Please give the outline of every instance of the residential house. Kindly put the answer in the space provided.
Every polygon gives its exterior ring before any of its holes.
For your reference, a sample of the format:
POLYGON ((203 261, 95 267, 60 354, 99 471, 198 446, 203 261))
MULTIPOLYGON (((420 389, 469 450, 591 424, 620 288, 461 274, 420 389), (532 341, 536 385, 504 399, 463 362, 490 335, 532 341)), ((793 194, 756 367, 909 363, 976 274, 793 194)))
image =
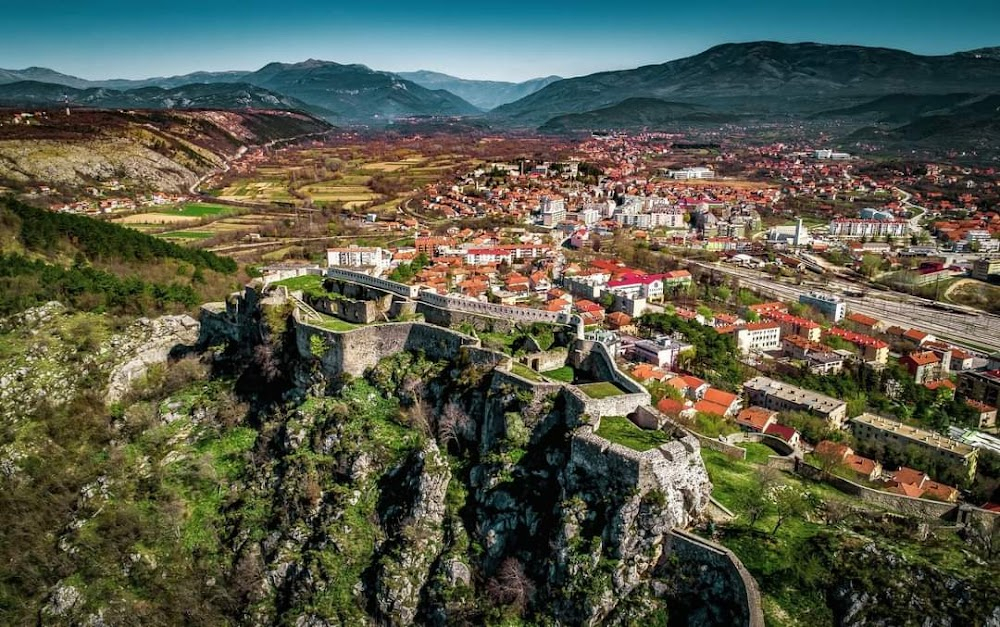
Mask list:
POLYGON ((889 491, 916 498, 929 498, 945 502, 957 502, 958 494, 957 489, 934 481, 926 474, 920 471, 903 466, 890 474, 889 491))
POLYGON ((996 407, 971 399, 966 399, 966 404, 970 406, 976 413, 976 423, 979 429, 990 429, 996 426, 997 416, 998 411, 996 407))
POLYGON ((794 335, 782 339, 782 347, 784 354, 796 359, 804 361, 810 372, 823 375, 839 373, 843 368, 844 357, 829 350, 828 346, 794 335))
POLYGON ((710 386, 707 382, 691 375, 683 375, 681 378, 687 386, 687 396, 693 400, 699 400, 703 398, 705 393, 710 386))
POLYGON ((822 458, 830 458, 836 460, 841 467, 869 481, 874 481, 882 474, 882 466, 879 461, 856 455, 853 449, 843 444, 833 442, 825 439, 815 446, 815 454, 822 458))
POLYGON ((956 348, 951 349, 950 370, 954 372, 961 372, 972 369, 974 364, 974 356, 969 352, 956 348))
POLYGON ((861 333, 872 335, 881 332, 884 328, 884 324, 878 319, 862 314, 856 312, 852 312, 846 316, 845 321, 856 330, 861 333))
POLYGON ((800 434, 794 428, 776 423, 771 423, 764 431, 765 434, 774 436, 783 440, 791 446, 796 447, 800 444, 800 434))
POLYGON ((920 384, 940 378, 941 373, 941 360, 934 352, 928 351, 911 352, 899 360, 900 362, 914 378, 915 382, 920 384))
POLYGON ((917 329, 911 328, 903 333, 903 338, 909 340, 914 343, 919 347, 923 346, 926 343, 935 341, 935 337, 927 333, 917 329))
POLYGON ((606 324, 610 329, 619 331, 620 333, 628 335, 633 335, 637 332, 637 328, 632 319, 629 315, 623 312, 614 312, 606 316, 606 324))
POLYGON ((735 420, 738 426, 745 431, 758 432, 763 432, 772 424, 776 423, 778 412, 759 407, 749 407, 739 412, 735 420))
POLYGON ((646 383, 652 381, 656 381, 661 382, 665 381, 673 376, 670 372, 651 364, 640 364, 631 370, 630 375, 639 382, 646 383))
POLYGON ((705 392, 702 400, 713 404, 723 409, 722 416, 729 417, 735 414, 739 411, 742 402, 739 396, 710 386, 705 392))

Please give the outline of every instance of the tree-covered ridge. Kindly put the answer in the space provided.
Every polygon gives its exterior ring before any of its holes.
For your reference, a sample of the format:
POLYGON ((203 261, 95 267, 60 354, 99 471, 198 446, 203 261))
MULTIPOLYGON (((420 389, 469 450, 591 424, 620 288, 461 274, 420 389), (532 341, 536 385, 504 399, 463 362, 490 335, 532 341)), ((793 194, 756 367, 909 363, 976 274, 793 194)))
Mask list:
POLYGON ((18 239, 28 250, 41 253, 52 253, 67 240, 91 261, 104 260, 113 260, 125 262, 145 262, 160 259, 173 259, 189 263, 197 267, 224 273, 234 273, 237 269, 236 262, 207 251, 187 248, 114 224, 76 215, 51 212, 31 207, 8 197, 1 206, 8 212, 19 218, 18 239))
POLYGON ((198 294, 190 284, 172 282, 167 285, 145 281, 136 277, 121 277, 89 266, 75 265, 68 268, 33 260, 18 254, 5 255, 0 252, 0 315, 10 315, 52 300, 57 300, 75 309, 89 311, 105 311, 127 314, 145 314, 168 309, 171 303, 193 308, 200 301, 198 294))

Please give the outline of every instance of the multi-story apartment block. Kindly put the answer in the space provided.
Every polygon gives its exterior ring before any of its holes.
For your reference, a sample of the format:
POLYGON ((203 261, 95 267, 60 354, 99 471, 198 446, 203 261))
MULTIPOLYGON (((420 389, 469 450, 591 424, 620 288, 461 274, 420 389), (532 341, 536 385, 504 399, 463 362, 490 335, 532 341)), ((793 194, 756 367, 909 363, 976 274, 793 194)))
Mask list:
POLYGON ((759 322, 733 326, 718 327, 717 331, 721 334, 731 333, 735 335, 738 350, 745 355, 755 352, 775 351, 781 347, 781 328, 779 324, 774 322, 759 322))
POLYGON ((972 399, 994 407, 1000 406, 1000 370, 992 370, 990 371, 968 371, 959 373, 957 378, 958 388, 958 395, 963 398, 972 399))
POLYGON ((814 321, 792 315, 784 312, 770 310, 763 313, 763 317, 779 324, 783 335, 791 335, 800 336, 814 342, 818 342, 821 336, 822 326, 814 321))
POLYGON ((379 247, 371 247, 351 246, 344 248, 333 248, 327 250, 327 266, 332 267, 350 267, 355 268, 370 267, 380 271, 388 267, 393 253, 379 247))
POLYGON ((823 332, 827 335, 841 338, 854 345, 860 352, 861 356, 864 361, 883 365, 887 363, 889 351, 889 344, 886 342, 877 338, 835 327, 831 327, 823 332))
POLYGON ((843 319, 846 313, 846 304, 840 297, 819 292, 812 292, 800 295, 799 302, 813 307, 820 311, 834 322, 838 322, 843 319))
POLYGON ((747 405, 754 405, 777 411, 803 411, 811 413, 824 419, 834 428, 841 428, 847 417, 847 405, 844 401, 763 376, 758 376, 744 383, 743 388, 747 398, 747 405))
POLYGON ((833 237, 849 239, 884 237, 898 237, 905 236, 909 229, 909 223, 905 220, 899 219, 887 220, 869 219, 839 218, 831 221, 829 227, 829 235, 833 237))
POLYGON ((542 221, 542 225, 550 227, 554 227, 565 220, 567 214, 564 200, 551 198, 547 196, 541 197, 540 210, 542 221))
POLYGON ((867 413, 851 418, 851 429, 854 436, 862 446, 870 448, 874 445, 880 445, 893 450, 904 451, 911 447, 924 451, 934 460, 943 461, 959 475, 971 478, 975 473, 977 462, 977 449, 971 446, 936 433, 907 425, 897 421, 867 413))

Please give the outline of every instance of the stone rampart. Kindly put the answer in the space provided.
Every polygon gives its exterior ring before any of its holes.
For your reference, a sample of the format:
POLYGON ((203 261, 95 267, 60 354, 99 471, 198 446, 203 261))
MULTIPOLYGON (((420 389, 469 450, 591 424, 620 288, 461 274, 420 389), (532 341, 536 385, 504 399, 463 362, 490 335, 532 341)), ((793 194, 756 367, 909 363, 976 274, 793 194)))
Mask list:
POLYGON ((624 487, 636 487, 640 485, 640 476, 643 464, 642 455, 637 451, 609 441, 596 435, 592 426, 584 425, 573 433, 571 447, 571 462, 575 470, 590 475, 612 479, 624 487))
POLYGON ((478 346, 477 339, 446 329, 422 323, 394 323, 363 327, 345 332, 336 332, 313 325, 297 317, 296 333, 296 344, 301 357, 319 357, 324 373, 333 378, 343 372, 358 376, 377 364, 380 359, 405 351, 421 351, 431 359, 452 359, 459 354, 464 346, 478 346), (325 350, 319 355, 313 355, 314 346, 312 337, 319 337, 325 350))
POLYGON ((325 275, 330 278, 353 282, 369 287, 391 293, 405 298, 416 299, 420 288, 413 286, 408 286, 400 283, 358 272, 347 270, 340 268, 328 268, 325 275))
POLYGON ((724 607, 733 609, 731 616, 724 617, 725 624, 753 627, 765 627, 764 618, 759 589, 755 580, 736 555, 723 546, 678 529, 674 529, 667 534, 664 558, 676 555, 684 563, 698 566, 698 577, 713 580, 701 582, 708 594, 715 598, 702 600, 709 603, 715 601, 724 607), (720 591, 727 598, 719 598, 720 591))
POLYGON ((326 277, 355 283, 394 294, 401 297, 418 301, 427 308, 419 306, 417 311, 424 314, 426 319, 439 324, 454 325, 464 322, 475 323, 456 314, 468 314, 474 316, 491 318, 501 322, 501 326, 495 327, 498 331, 511 323, 539 323, 572 326, 577 336, 581 336, 583 328, 582 319, 574 314, 556 313, 530 308, 493 304, 454 296, 440 295, 430 291, 362 273, 338 268, 329 268, 326 272, 326 277))
POLYGON ((540 372, 558 369, 566 365, 568 355, 568 351, 564 348, 558 348, 549 350, 530 353, 518 359, 530 368, 540 372))
POLYGON ((310 275, 323 275, 323 270, 318 266, 305 267, 271 270, 266 270, 261 278, 265 285, 292 278, 310 275))
POLYGON ((853 482, 847 479, 827 473, 823 473, 821 468, 800 461, 795 467, 795 472, 803 476, 821 480, 831 485, 841 491, 856 497, 863 502, 875 504, 905 515, 910 515, 928 518, 949 518, 959 509, 956 504, 911 497, 870 488, 853 482))
POLYGON ((518 321, 479 314, 447 309, 422 301, 415 301, 415 311, 423 315, 426 321, 433 324, 454 328, 467 324, 477 331, 509 333, 515 330, 518 321))

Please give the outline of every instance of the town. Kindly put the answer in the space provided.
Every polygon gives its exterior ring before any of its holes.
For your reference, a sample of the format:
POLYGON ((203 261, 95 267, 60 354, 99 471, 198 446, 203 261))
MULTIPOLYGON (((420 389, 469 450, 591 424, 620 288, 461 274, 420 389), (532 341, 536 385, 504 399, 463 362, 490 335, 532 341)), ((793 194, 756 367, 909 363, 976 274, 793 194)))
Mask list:
MULTIPOLYGON (((580 319, 584 338, 602 343, 631 377, 649 389, 656 407, 707 439, 740 441, 743 432, 771 435, 793 446, 800 460, 834 468, 839 475, 891 493, 950 502, 963 501, 996 510, 995 480, 975 481, 979 450, 1000 454, 996 417, 1000 391, 1000 318, 995 314, 1000 278, 1000 212, 990 209, 999 198, 994 169, 882 161, 800 143, 758 145, 696 140, 660 133, 595 135, 577 142, 481 137, 473 160, 458 160, 434 171, 421 188, 365 195, 373 185, 358 176, 350 195, 323 197, 323 185, 292 176, 286 203, 260 194, 259 173, 279 162, 289 169, 351 151, 361 137, 353 132, 325 142, 238 155, 222 178, 204 182, 216 203, 276 202, 330 224, 353 224, 355 234, 336 247, 321 248, 324 238, 289 250, 296 226, 269 248, 268 236, 244 232, 264 252, 263 275, 347 270, 398 283, 417 292, 580 319), (490 152, 514 158, 489 160, 490 152), (515 156, 529 149, 536 157, 515 156)), ((403 156, 365 167, 386 173, 424 165, 427 137, 406 137, 383 142, 378 153, 403 156)), ((137 202, 162 205, 204 202, 195 196, 168 199, 155 196, 137 202)), ((112 211, 113 219, 132 206, 124 199, 119 206, 89 204, 90 211, 112 211)), ((486 346, 510 349, 504 338, 486 338, 486 346)), ((184 236, 173 221, 166 236, 184 236)), ((76 211, 80 203, 52 208, 76 211)), ((206 230, 204 218, 191 230, 206 230)))
MULTIPOLYGON (((882 493, 935 502, 961 503, 998 512, 994 461, 977 473, 979 454, 1000 455, 997 421, 1000 387, 1000 319, 994 314, 943 297, 960 291, 992 294, 1000 272, 1000 214, 983 208, 993 201, 992 172, 942 166, 896 169, 830 150, 775 145, 742 151, 740 157, 717 147, 688 147, 676 138, 654 134, 599 136, 559 150, 564 160, 485 161, 440 183, 428 183, 410 198, 371 211, 374 200, 345 209, 362 229, 354 239, 307 255, 323 254, 321 264, 292 258, 261 265, 261 272, 333 317, 330 329, 377 322, 379 316, 353 317, 327 299, 322 277, 368 276, 414 298, 419 294, 526 320, 578 320, 582 338, 603 344, 622 370, 648 390, 655 407, 699 436, 704 445, 740 454, 741 442, 781 440, 802 467, 882 493), (735 171, 759 173, 753 177, 722 174, 735 171)), ((485 347, 511 353, 522 376, 541 381, 573 380, 563 365, 547 371, 508 335, 479 333, 485 347)), ((251 179, 257 166, 238 166, 251 179)))

